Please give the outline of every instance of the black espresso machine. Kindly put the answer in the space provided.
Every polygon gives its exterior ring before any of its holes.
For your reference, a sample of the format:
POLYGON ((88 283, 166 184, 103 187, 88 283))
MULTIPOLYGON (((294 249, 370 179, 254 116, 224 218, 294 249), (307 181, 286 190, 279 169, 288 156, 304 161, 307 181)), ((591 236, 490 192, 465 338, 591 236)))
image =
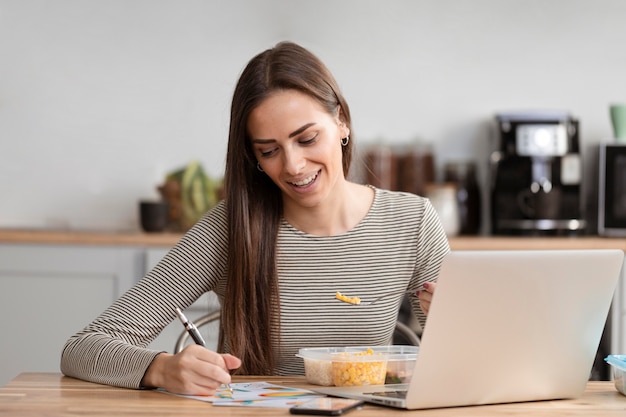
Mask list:
POLYGON ((582 171, 582 159, 580 154, 578 121, 567 112, 551 111, 549 112, 527 112, 497 113, 496 118, 496 139, 490 159, 491 169, 490 205, 491 213, 491 233, 497 235, 559 235, 582 234, 586 226, 582 213, 581 189, 582 171))

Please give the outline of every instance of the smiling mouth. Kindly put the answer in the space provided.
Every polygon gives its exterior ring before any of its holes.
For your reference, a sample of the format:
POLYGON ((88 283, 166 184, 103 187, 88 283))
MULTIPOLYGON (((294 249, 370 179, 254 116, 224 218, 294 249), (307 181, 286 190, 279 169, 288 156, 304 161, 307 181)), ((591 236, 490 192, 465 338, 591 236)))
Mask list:
POLYGON ((314 174, 299 181, 295 182, 290 182, 288 183, 297 187, 305 187, 313 183, 319 174, 319 171, 314 174))

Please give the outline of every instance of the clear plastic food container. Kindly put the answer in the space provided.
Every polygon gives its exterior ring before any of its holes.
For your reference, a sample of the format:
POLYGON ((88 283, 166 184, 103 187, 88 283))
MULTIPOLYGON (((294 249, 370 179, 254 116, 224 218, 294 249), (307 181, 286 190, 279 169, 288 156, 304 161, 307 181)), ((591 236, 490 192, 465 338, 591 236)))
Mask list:
POLYGON ((626 355, 610 355, 605 358, 605 361, 611 365, 613 370, 614 383, 616 388, 621 394, 626 395, 626 355))
POLYGON ((390 346, 374 346, 302 348, 296 356, 303 358, 307 382, 317 385, 330 386, 354 386, 390 383, 408 383, 412 375, 418 352, 417 346, 392 345, 390 346))

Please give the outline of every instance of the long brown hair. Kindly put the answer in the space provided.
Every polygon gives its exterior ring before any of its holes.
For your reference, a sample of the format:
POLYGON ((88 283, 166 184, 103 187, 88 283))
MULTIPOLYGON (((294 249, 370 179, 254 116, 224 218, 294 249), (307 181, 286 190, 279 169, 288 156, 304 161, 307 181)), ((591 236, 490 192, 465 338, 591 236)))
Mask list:
MULTIPOLYGON (((242 359, 242 366, 237 372, 250 375, 269 375, 273 373, 277 346, 273 342, 273 334, 277 341, 280 334, 280 307, 278 281, 276 270, 276 244, 278 229, 283 210, 281 191, 264 173, 257 169, 257 161, 253 151, 247 129, 249 114, 275 90, 295 89, 317 100, 330 114, 339 116, 352 133, 349 107, 345 101, 332 74, 318 58, 306 49, 291 42, 282 42, 252 58, 241 74, 233 95, 224 184, 227 211, 229 245, 228 258, 228 281, 222 308, 222 329, 219 340, 219 351, 227 350, 242 359)), ((348 175, 352 153, 352 139, 342 148, 344 175, 348 175)))

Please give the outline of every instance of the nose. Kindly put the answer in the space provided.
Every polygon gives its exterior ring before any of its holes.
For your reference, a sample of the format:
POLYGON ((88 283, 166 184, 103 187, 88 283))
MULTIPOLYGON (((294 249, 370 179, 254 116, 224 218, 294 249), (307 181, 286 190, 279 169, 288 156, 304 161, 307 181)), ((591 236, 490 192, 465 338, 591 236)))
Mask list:
POLYGON ((283 153, 284 156, 283 163, 285 172, 290 175, 296 175, 300 173, 304 168, 306 164, 306 161, 301 151, 297 149, 291 149, 283 153))

